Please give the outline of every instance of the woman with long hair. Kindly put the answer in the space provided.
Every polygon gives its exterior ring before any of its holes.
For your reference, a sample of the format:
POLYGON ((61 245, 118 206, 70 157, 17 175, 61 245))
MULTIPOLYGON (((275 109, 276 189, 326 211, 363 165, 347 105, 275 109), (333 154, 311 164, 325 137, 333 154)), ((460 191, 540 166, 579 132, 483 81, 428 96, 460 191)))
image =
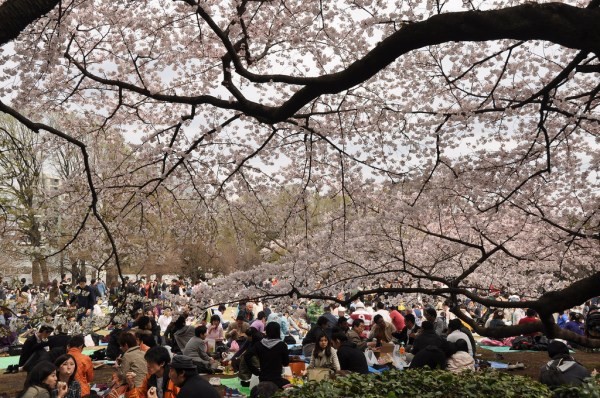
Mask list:
POLYGON ((339 371, 340 367, 337 355, 337 351, 332 346, 330 340, 326 334, 320 334, 317 339, 317 343, 312 353, 310 363, 307 369, 318 368, 326 368, 335 371, 339 371))
POLYGON ((56 366, 50 362, 46 361, 42 361, 34 366, 28 374, 24 385, 24 389, 18 398, 47 398, 54 397, 53 390, 57 390, 56 398, 64 398, 69 390, 65 382, 58 382, 56 368, 56 366))
POLYGON ((57 373, 58 381, 66 383, 68 388, 68 391, 65 398, 81 398, 81 387, 79 383, 75 378, 75 375, 77 371, 77 364, 74 357, 69 354, 64 354, 57 358, 54 363, 57 368, 57 373))

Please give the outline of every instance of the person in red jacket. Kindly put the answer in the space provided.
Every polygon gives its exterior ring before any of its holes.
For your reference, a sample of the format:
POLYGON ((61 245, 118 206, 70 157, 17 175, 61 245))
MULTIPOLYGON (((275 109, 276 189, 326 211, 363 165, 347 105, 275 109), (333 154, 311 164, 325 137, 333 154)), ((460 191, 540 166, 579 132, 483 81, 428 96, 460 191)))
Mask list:
MULTIPOLYGON (((517 325, 521 325, 531 323, 537 323, 542 321, 537 317, 537 315, 536 311, 530 308, 526 310, 526 317, 520 319, 517 325)), ((536 332, 528 334, 523 334, 526 336, 532 336, 541 335, 541 332, 536 332)))

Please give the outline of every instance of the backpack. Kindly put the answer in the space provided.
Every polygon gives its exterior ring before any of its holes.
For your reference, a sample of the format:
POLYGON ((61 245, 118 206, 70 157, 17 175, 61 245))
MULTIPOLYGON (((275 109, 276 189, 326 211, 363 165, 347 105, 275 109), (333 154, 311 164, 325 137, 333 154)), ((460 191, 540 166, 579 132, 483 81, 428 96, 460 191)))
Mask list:
POLYGON ((550 388, 554 388, 567 383, 564 373, 577 362, 570 360, 566 360, 563 358, 549 361, 540 373, 540 382, 550 387, 550 388))

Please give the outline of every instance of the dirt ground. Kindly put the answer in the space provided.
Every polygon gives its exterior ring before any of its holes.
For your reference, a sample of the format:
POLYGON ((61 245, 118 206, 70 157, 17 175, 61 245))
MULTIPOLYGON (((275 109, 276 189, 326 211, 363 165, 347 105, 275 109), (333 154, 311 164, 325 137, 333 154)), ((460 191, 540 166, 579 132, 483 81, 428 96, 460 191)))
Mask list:
MULTIPOLYGON (((494 352, 478 348, 477 353, 481 355, 476 358, 492 361, 496 361, 508 363, 522 362, 526 365, 526 369, 506 371, 516 375, 522 375, 530 377, 537 380, 540 368, 549 360, 546 352, 521 352, 517 351, 499 354, 501 358, 494 352)), ((0 374, 0 398, 15 398, 22 388, 25 380, 26 372, 15 374, 0 374)), ((597 352, 591 353, 579 351, 574 354, 575 359, 591 370, 596 369, 600 371, 600 353, 597 352)), ((112 368, 105 366, 95 370, 95 381, 98 383, 107 383, 110 379, 112 372, 112 368)))

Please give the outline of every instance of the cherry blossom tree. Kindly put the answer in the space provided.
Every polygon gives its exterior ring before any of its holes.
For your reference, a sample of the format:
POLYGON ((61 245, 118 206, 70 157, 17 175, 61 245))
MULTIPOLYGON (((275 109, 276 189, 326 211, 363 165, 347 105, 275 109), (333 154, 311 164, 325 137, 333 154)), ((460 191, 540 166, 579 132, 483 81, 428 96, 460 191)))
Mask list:
MULTIPOLYGON (((130 234, 119 235, 119 222, 136 213, 144 222, 169 219, 160 204, 166 195, 172 207, 190 200, 209 218, 222 206, 234 209, 241 197, 253 198, 252 212, 231 212, 232 221, 245 213, 284 255, 280 261, 228 276, 248 288, 242 296, 337 298, 338 291, 416 293, 468 298, 493 307, 529 306, 541 313, 542 325, 527 326, 561 337, 551 315, 599 294, 598 249, 598 83, 600 40, 600 1, 527 2, 521 1, 351 1, 321 2, 240 0, 234 1, 81 1, 66 2, 48 12, 43 6, 20 18, 27 26, 6 27, 13 51, 5 49, 0 108, 34 131, 47 131, 80 150, 88 213, 105 238, 103 260, 121 268, 120 248, 130 234), (94 138, 108 133, 126 136, 133 149, 100 173, 96 168, 94 138), (505 283, 525 294, 526 302, 510 303, 487 298, 480 289, 492 283, 505 283), (78 130, 45 124, 43 116, 48 110, 59 114, 74 113, 89 122, 78 130), (284 277, 274 290, 260 291, 255 285, 269 274, 284 277), (315 198, 332 201, 327 211, 316 211, 315 198), (289 200, 275 201, 272 192, 289 192, 289 200)), ((501 333, 517 333, 528 328, 507 329, 501 333)), ((0 12, 15 1, 5 0, 0 12)))

